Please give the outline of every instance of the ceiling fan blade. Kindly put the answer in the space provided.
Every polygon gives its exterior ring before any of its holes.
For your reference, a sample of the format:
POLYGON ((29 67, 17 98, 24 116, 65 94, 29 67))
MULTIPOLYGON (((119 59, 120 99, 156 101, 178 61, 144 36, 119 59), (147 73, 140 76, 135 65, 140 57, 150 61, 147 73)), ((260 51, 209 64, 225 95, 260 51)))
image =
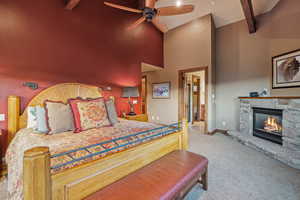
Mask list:
POLYGON ((136 9, 123 6, 107 2, 104 2, 105 5, 115 8, 131 12, 140 13, 141 13, 144 11, 136 9))
POLYGON ((164 24, 159 22, 157 17, 156 17, 152 19, 152 23, 154 24, 156 28, 160 30, 160 31, 164 33, 168 31, 168 27, 164 24))
POLYGON ((128 30, 134 29, 136 27, 145 21, 146 21, 146 17, 142 17, 140 18, 128 27, 128 30))
POLYGON ((194 6, 192 5, 184 5, 179 7, 173 6, 158 8, 157 11, 158 11, 157 15, 162 16, 168 16, 184 14, 192 12, 194 10, 194 6))
POLYGON ((145 6, 150 8, 154 8, 156 0, 145 0, 145 6))

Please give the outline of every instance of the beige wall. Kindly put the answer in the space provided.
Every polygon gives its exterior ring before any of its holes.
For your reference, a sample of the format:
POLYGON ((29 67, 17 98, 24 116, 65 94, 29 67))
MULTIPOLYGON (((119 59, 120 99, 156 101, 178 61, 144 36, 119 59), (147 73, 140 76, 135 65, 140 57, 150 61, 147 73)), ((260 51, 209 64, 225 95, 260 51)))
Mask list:
POLYGON ((258 31, 254 34, 249 34, 247 27, 246 22, 242 21, 219 28, 216 32, 216 47, 217 69, 216 67, 217 77, 216 81, 217 85, 216 90, 217 113, 216 111, 217 128, 235 130, 239 130, 239 105, 238 96, 247 96, 252 91, 260 91, 264 88, 268 88, 273 96, 294 95, 300 96, 300 88, 288 89, 277 89, 271 90, 271 73, 272 69, 271 58, 277 55, 300 48, 300 27, 299 23, 300 17, 300 0, 281 0, 278 4, 271 12, 258 17, 258 31), (224 126, 223 122, 227 123, 224 126))
POLYGON ((214 89, 213 76, 214 72, 213 63, 214 58, 212 54, 213 50, 213 36, 214 28, 212 16, 208 15, 181 26, 166 33, 164 39, 164 70, 157 72, 152 72, 146 73, 148 80, 148 113, 150 117, 150 120, 157 122, 166 123, 178 121, 178 70, 187 69, 196 67, 209 66, 209 83, 208 88, 209 94, 208 117, 209 117, 208 126, 211 131, 215 126, 213 117, 215 116, 213 113, 215 104, 212 98, 214 89), (151 84, 157 82, 163 82, 166 81, 171 81, 171 99, 152 99, 152 91, 151 84), (154 120, 151 119, 153 115, 154 120))

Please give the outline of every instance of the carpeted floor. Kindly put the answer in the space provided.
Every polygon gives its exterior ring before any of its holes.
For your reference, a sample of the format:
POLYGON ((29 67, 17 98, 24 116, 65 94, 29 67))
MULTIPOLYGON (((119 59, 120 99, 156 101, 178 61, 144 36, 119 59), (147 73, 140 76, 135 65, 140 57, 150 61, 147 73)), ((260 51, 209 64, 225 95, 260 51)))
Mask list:
MULTIPOLYGON (((209 191, 203 191, 199 185, 196 185, 187 196, 184 200, 300 200, 300 171, 289 167, 278 161, 268 157, 265 155, 241 144, 227 136, 219 134, 212 136, 199 134, 197 130, 191 128, 190 133, 190 151, 206 156, 209 160, 209 191)), ((5 181, 0 181, 0 199, 5 200, 5 189, 6 185, 5 181)))
POLYGON ((209 185, 209 191, 203 191, 199 185, 195 186, 186 198, 186 200, 300 200, 300 170, 294 169, 255 150, 241 144, 227 136, 221 134, 217 134, 213 136, 198 134, 195 130, 190 130, 190 151, 206 156, 209 160, 209 185))

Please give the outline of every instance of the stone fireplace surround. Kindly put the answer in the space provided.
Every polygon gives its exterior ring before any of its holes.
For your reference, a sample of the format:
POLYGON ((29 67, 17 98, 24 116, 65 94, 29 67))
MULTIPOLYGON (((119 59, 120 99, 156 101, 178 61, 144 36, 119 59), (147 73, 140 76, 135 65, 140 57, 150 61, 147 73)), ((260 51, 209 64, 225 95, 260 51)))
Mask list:
POLYGON ((231 136, 237 139, 241 142, 258 150, 295 168, 300 169, 300 97, 260 97, 254 98, 240 97, 240 132, 229 132, 231 136), (283 120, 282 122, 283 130, 282 134, 283 144, 279 145, 253 136, 253 107, 267 108, 274 109, 283 109, 283 120))

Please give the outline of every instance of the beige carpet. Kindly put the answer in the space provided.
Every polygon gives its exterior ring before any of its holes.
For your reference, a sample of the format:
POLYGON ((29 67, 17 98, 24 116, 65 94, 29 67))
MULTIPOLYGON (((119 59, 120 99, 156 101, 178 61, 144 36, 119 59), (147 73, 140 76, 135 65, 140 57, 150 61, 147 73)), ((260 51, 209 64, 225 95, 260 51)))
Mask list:
MULTIPOLYGON (((209 190, 206 192, 202 190, 199 186, 196 186, 186 198, 188 200, 300 200, 300 171, 291 168, 274 159, 268 157, 263 154, 241 144, 229 137, 219 134, 213 136, 209 136, 201 134, 195 129, 191 129, 190 138, 190 150, 205 156, 209 159, 209 190)), ((0 181, 0 200, 6 200, 6 194, 5 189, 6 187, 6 181, 0 181)))
POLYGON ((193 124, 189 124, 189 126, 191 130, 191 131, 199 133, 205 133, 205 123, 204 121, 200 121, 198 122, 194 122, 193 124))
POLYGON ((209 189, 206 193, 197 186, 193 189, 192 193, 185 199, 192 200, 200 199, 198 200, 300 200, 300 170, 294 169, 255 150, 241 144, 227 136, 221 134, 217 134, 213 136, 199 134, 195 131, 191 129, 190 140, 190 151, 206 156, 209 160, 209 189))

